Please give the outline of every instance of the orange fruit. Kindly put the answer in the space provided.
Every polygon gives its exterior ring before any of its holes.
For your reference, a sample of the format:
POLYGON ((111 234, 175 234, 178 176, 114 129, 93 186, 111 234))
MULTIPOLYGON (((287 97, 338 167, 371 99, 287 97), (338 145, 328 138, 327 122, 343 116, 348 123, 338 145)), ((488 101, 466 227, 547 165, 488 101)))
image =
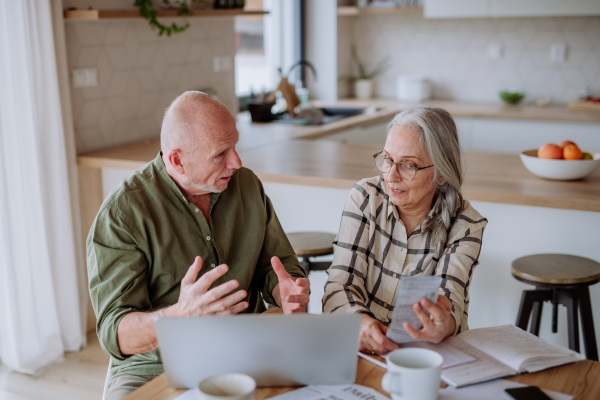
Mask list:
POLYGON ((582 151, 575 145, 567 145, 563 150, 563 158, 566 160, 578 160, 582 159, 583 155, 582 151))
POLYGON ((569 145, 573 145, 577 146, 574 142, 570 141, 563 141, 558 144, 558 146, 562 149, 569 145))
POLYGON ((540 147, 538 151, 538 157, 545 159, 563 159, 563 150, 555 144, 549 143, 540 147))

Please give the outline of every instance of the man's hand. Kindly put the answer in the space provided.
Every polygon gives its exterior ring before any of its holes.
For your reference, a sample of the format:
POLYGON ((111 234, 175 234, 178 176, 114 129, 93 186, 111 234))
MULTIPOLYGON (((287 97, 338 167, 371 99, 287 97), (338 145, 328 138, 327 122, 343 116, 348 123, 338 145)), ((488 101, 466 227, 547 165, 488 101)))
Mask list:
POLYGON ((413 308, 416 314, 423 325, 422 329, 418 331, 413 328, 409 323, 404 323, 403 326, 412 338, 421 341, 428 341, 437 344, 455 331, 455 323, 454 319, 450 313, 452 306, 451 302, 445 296, 438 295, 437 303, 434 304, 428 300, 424 299, 419 303, 414 303, 413 308), (429 312, 429 316, 424 312, 422 308, 429 312))
POLYGON ((278 304, 283 310, 284 314, 302 313, 306 311, 306 307, 309 301, 309 297, 310 283, 308 279, 304 278, 293 278, 288 274, 278 257, 272 257, 271 261, 273 269, 277 275, 279 282, 274 289, 272 294, 278 304))
POLYGON ((237 314, 248 307, 248 302, 239 302, 247 296, 246 291, 240 290, 226 297, 223 297, 237 288, 239 284, 235 279, 209 290, 210 286, 228 271, 227 265, 221 265, 206 273, 199 279, 195 281, 202 266, 201 257, 197 257, 182 280, 179 298, 177 303, 169 307, 151 312, 131 312, 125 315, 120 321, 117 328, 117 338, 121 354, 128 355, 145 353, 159 348, 154 327, 154 320, 158 317, 171 317, 213 315, 226 315, 237 314))
POLYGON ((182 280, 180 294, 178 301, 174 306, 173 312, 177 316, 225 315, 237 314, 248 307, 248 302, 241 302, 247 295, 246 290, 240 290, 224 298, 224 296, 236 289, 239 285, 238 280, 232 280, 222 284, 209 290, 212 284, 221 277, 228 271, 228 266, 223 264, 204 274, 201 278, 196 281, 195 280, 202 267, 202 258, 196 257, 194 262, 182 280))
POLYGON ((390 351, 397 349, 398 347, 395 343, 390 340, 386 335, 388 327, 387 327, 377 320, 362 312, 359 335, 359 351, 368 354, 376 354, 381 355, 390 351))

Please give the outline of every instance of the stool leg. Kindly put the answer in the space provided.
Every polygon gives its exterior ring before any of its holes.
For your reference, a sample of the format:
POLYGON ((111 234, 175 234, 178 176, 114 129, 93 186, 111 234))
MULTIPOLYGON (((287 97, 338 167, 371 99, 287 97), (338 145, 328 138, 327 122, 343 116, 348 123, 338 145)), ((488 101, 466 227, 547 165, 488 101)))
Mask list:
POLYGON ((581 320, 583 333, 583 337, 586 353, 586 359, 598 361, 598 353, 596 341, 593 317, 589 292, 588 286, 579 290, 579 300, 581 320))
POLYGON ((311 269, 311 264, 312 264, 309 259, 309 257, 302 257, 301 266, 304 268, 307 275, 307 277, 311 269))
POLYGON ((578 298, 571 293, 561 290, 556 290, 557 301, 567 307, 568 333, 569 347, 572 351, 580 352, 579 343, 578 311, 578 298))
POLYGON ((524 330, 527 330, 529 320, 533 307, 534 303, 541 302, 552 299, 552 291, 550 290, 540 289, 542 290, 523 290, 522 297, 520 307, 518 313, 517 319, 516 326, 524 330))
POLYGON ((537 336, 539 336, 539 332, 542 312, 543 304, 544 303, 540 301, 533 303, 532 320, 530 330, 531 333, 537 336))
POLYGON ((557 327, 558 323, 557 321, 558 319, 558 303, 554 302, 552 304, 552 327, 551 329, 552 333, 557 333, 558 329, 557 327))

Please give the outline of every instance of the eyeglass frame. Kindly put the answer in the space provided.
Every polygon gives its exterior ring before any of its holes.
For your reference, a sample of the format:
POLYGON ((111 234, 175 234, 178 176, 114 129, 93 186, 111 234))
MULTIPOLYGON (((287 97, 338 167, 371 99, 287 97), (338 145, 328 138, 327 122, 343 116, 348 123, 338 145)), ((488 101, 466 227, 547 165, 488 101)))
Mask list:
POLYGON ((379 168, 376 161, 377 157, 382 154, 386 150, 383 150, 379 152, 373 155, 373 156, 377 170, 383 173, 389 173, 392 169, 392 168, 396 167, 396 170, 399 176, 401 176, 403 180, 405 179, 410 181, 414 179, 414 177, 416 177, 416 173, 421 170, 429 168, 434 166, 433 164, 429 166, 419 168, 405 162, 399 161, 401 162, 395 162, 391 159, 389 157, 383 156, 386 159, 392 164, 389 170, 390 171, 385 172, 379 169, 379 168), (400 173, 400 172, 397 166, 401 164, 409 166, 415 170, 415 176, 413 176, 413 178, 409 179, 404 178, 400 173))

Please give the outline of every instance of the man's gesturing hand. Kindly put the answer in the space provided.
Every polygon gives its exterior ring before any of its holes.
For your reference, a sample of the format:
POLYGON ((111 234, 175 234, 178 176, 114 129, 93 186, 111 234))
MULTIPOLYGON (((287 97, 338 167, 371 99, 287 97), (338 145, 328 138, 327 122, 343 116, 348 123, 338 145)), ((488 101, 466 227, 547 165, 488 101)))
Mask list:
POLYGON ((288 274, 278 257, 272 257, 271 262, 273 269, 277 275, 279 282, 273 290, 273 296, 278 304, 283 310, 284 314, 300 313, 305 312, 309 299, 310 281, 305 278, 293 278, 288 274))
POLYGON ((204 274, 201 278, 196 281, 195 280, 202 267, 202 258, 196 257, 194 262, 182 280, 179 299, 175 306, 176 316, 226 315, 237 314, 248 307, 248 302, 241 302, 247 295, 246 290, 240 290, 224 298, 224 296, 236 289, 239 285, 238 280, 232 280, 210 289, 211 285, 228 271, 228 266, 223 264, 204 274))

